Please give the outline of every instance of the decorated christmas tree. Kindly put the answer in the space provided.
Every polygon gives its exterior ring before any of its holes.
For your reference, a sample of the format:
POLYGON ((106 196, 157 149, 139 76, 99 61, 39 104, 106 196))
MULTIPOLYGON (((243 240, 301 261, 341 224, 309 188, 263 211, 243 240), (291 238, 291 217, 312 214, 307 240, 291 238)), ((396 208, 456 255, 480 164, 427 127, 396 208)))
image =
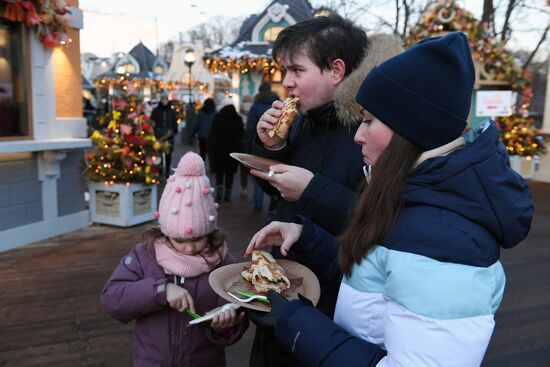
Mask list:
POLYGON ((501 130, 501 137, 510 155, 531 156, 546 152, 542 138, 536 129, 534 119, 529 116, 528 108, 530 104, 532 92, 529 73, 522 70, 516 62, 512 53, 508 51, 503 43, 498 41, 496 37, 489 32, 487 26, 476 20, 472 13, 458 6, 455 0, 437 0, 428 8, 419 21, 411 30, 405 44, 409 46, 418 42, 425 38, 438 36, 448 32, 458 31, 463 32, 467 35, 473 59, 476 63, 476 67, 483 67, 483 75, 490 75, 494 81, 506 81, 512 90, 520 94, 520 106, 514 115, 503 117, 499 117, 495 119, 501 130))
POLYGON ((502 116, 495 119, 501 130, 501 139, 506 146, 509 155, 515 155, 524 156, 529 158, 536 155, 546 153, 543 137, 539 134, 533 117, 529 115, 528 108, 530 104, 532 96, 532 88, 525 88, 521 97, 522 103, 516 112, 510 116, 502 116))
POLYGON ((135 183, 158 184, 163 151, 169 151, 169 142, 158 142, 154 135, 153 127, 146 115, 139 115, 137 111, 139 102, 137 96, 129 96, 123 103, 119 104, 120 108, 100 118, 100 126, 104 127, 100 130, 95 130, 90 137, 94 148, 86 154, 86 167, 84 173, 90 180, 107 184, 126 184, 135 183))

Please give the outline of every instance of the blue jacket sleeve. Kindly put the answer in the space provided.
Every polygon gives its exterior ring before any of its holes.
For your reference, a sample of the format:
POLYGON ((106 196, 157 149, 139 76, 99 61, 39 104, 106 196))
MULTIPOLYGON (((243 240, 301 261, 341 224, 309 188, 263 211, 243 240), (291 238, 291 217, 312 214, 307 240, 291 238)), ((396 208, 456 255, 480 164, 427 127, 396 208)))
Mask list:
POLYGON ((245 142, 249 151, 251 151, 255 135, 256 135, 256 127, 261 115, 260 111, 258 109, 257 105, 253 105, 250 110, 247 116, 246 128, 245 135, 245 142))
POLYGON ((386 351, 371 343, 353 336, 337 325, 318 310, 301 300, 293 300, 277 319, 274 330, 275 335, 279 342, 305 366, 341 367, 345 365, 357 367, 365 366, 374 367, 386 355, 386 351))
POLYGON ((316 173, 303 192, 298 201, 301 213, 309 217, 315 222, 332 234, 340 234, 347 225, 358 196, 357 192, 324 176, 316 173))
POLYGON ((342 277, 342 273, 338 264, 337 257, 339 245, 334 236, 329 233, 321 227, 312 222, 310 219, 304 216, 296 216, 296 222, 303 225, 302 232, 297 242, 289 249, 294 258, 298 259, 301 263, 313 271, 317 276, 322 287, 338 287, 342 277))
MULTIPOLYGON (((252 149, 252 154, 258 155, 264 157, 280 161, 284 161, 284 160, 288 153, 289 149, 288 145, 280 150, 276 151, 272 151, 264 148, 263 144, 258 137, 256 133, 253 138, 252 149)), ((269 196, 278 195, 279 191, 272 186, 266 181, 258 178, 255 178, 264 192, 269 196)))

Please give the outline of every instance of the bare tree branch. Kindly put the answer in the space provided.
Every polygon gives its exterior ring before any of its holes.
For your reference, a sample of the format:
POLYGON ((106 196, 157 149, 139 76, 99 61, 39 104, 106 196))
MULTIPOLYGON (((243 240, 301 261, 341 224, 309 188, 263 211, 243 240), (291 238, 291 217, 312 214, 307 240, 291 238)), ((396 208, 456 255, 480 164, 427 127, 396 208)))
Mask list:
POLYGON ((504 19, 504 21, 501 33, 501 41, 506 44, 510 37, 511 33, 510 22, 511 16, 514 10, 514 9, 518 4, 517 0, 509 0, 504 19))
POLYGON ((490 25, 494 22, 494 10, 493 1, 491 0, 484 0, 483 5, 483 11, 481 19, 481 22, 490 25))
POLYGON ((404 13, 404 17, 402 30, 401 37, 404 40, 407 34, 409 20, 411 15, 412 5, 414 4, 414 0, 413 0, 409 3, 408 4, 407 0, 403 0, 404 13))
POLYGON ((529 65, 532 61, 534 57, 545 40, 547 36, 549 29, 550 25, 547 25, 540 39, 535 48, 531 53, 525 62, 522 68, 523 71, 527 70, 527 69, 529 65))
POLYGON ((331 9, 337 12, 343 17, 355 22, 359 18, 364 15, 369 7, 369 5, 363 4, 363 1, 355 0, 327 0, 323 2, 322 1, 321 6, 331 9))
POLYGON ((395 0, 396 16, 394 30, 393 29, 394 34, 397 34, 398 32, 399 21, 400 15, 400 11, 399 0, 395 0))
MULTIPOLYGON (((394 25, 390 23, 384 18, 374 13, 367 9, 366 12, 367 13, 376 18, 380 23, 382 25, 387 27, 391 30, 395 29, 394 28, 394 25)), ((394 35, 399 36, 401 35, 394 33, 394 35)))
POLYGON ((550 10, 544 8, 533 6, 531 6, 526 4, 522 7, 526 9, 532 10, 543 13, 550 14, 550 10))
POLYGON ((206 49, 225 45, 231 43, 237 38, 240 27, 243 21, 243 18, 234 18, 219 16, 212 18, 207 22, 200 23, 194 26, 187 31, 187 37, 192 43, 196 40, 202 40, 206 49))

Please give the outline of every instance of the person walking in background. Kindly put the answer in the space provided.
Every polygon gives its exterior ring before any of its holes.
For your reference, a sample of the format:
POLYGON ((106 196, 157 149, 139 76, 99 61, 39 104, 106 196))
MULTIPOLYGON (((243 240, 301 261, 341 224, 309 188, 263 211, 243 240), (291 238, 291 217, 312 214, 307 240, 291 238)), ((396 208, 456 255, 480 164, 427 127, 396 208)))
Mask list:
MULTIPOLYGON (((229 153, 240 151, 244 132, 242 119, 237 112, 233 104, 221 104, 223 106, 215 116, 211 130, 207 140, 207 151, 209 158, 211 170, 215 175, 216 179, 216 198, 219 203, 222 199, 226 202, 230 202, 234 176, 238 165, 237 161, 230 157, 229 153)), ((229 101, 224 103, 230 103, 229 101)))
POLYGON ((169 102, 168 95, 165 91, 160 94, 160 101, 157 107, 154 108, 151 114, 151 119, 154 123, 154 131, 156 139, 160 141, 168 141, 170 144, 170 150, 165 153, 165 177, 170 176, 171 168, 172 155, 174 148, 174 137, 177 133, 177 120, 176 115, 169 102))
MULTIPOLYGON (((274 101, 279 100, 278 94, 272 90, 270 82, 265 81, 260 84, 258 92, 254 98, 254 102, 251 107, 247 118, 245 138, 245 143, 248 150, 247 152, 251 152, 257 124, 264 112, 269 109, 274 101)), ((254 209, 258 211, 262 210, 264 196, 264 192, 258 180, 259 179, 254 179, 255 183, 254 192, 254 209)))
MULTIPOLYGON (((246 125, 248 116, 252 103, 252 96, 248 95, 243 96, 241 104, 239 109, 239 113, 243 121, 243 128, 245 131, 244 135, 243 133, 242 146, 239 152, 250 153, 250 147, 247 143, 246 138, 246 125)), ((240 195, 241 199, 246 199, 248 195, 248 183, 249 169, 244 166, 245 165, 240 165, 239 169, 240 171, 241 190, 240 195)))
POLYGON ((152 111, 153 110, 152 103, 151 101, 148 101, 143 104, 143 109, 144 113, 147 117, 151 117, 152 111))
POLYGON ((206 149, 208 136, 213 123, 214 117, 216 113, 216 109, 215 102, 212 98, 207 98, 204 103, 196 117, 192 127, 191 136, 193 137, 197 136, 199 144, 199 153, 202 158, 206 163, 206 149))
POLYGON ((225 366, 225 347, 239 340, 249 325, 243 312, 237 313, 234 307, 227 307, 214 317, 211 323, 206 322, 191 326, 187 324, 193 319, 189 313, 203 314, 227 303, 210 288, 208 277, 215 268, 236 262, 224 240, 225 235, 217 226, 217 209, 211 194, 210 182, 205 173, 204 161, 196 153, 190 152, 182 157, 175 172, 168 180, 162 195, 156 216, 160 226, 147 230, 145 234, 146 241, 137 245, 122 259, 107 282, 101 294, 101 303, 106 312, 119 321, 126 323, 135 320, 133 366, 171 366, 200 367, 225 366))
POLYGON ((99 128, 98 121, 96 113, 96 109, 92 103, 92 101, 88 98, 83 97, 83 117, 86 118, 87 123, 88 135, 91 135, 91 133, 99 128))

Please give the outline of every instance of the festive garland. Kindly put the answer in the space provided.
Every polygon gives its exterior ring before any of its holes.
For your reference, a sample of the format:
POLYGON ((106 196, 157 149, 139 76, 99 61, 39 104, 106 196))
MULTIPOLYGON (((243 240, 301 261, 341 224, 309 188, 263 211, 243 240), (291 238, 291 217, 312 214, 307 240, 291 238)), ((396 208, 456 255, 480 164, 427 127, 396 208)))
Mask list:
POLYGON ((67 32, 67 23, 66 14, 70 13, 69 6, 62 0, 0 0, 0 13, 2 17, 8 21, 15 23, 25 23, 26 26, 33 29, 45 48, 51 48, 59 44, 66 44, 71 42, 67 32))
POLYGON ((206 66, 212 73, 227 72, 239 72, 243 74, 247 73, 252 70, 256 70, 264 73, 265 74, 272 74, 279 69, 277 65, 272 58, 268 57, 252 56, 244 55, 236 58, 210 57, 206 57, 204 60, 206 66))
POLYGON ((163 89, 168 91, 191 87, 191 88, 200 90, 201 91, 208 91, 208 83, 205 83, 194 80, 181 82, 177 81, 169 81, 165 82, 161 80, 134 78, 120 74, 118 77, 98 77, 94 82, 96 88, 107 88, 110 86, 119 87, 126 91, 133 94, 133 90, 138 90, 143 88, 146 86, 151 86, 160 90, 163 89))
POLYGON ((407 46, 414 44, 423 39, 440 35, 447 32, 458 31, 464 32, 468 37, 473 59, 483 64, 487 72, 491 73, 495 81, 506 81, 510 83, 512 90, 521 91, 529 85, 528 77, 515 62, 512 54, 506 49, 504 44, 498 41, 489 32, 485 25, 476 20, 472 13, 463 9, 456 5, 455 0, 440 0, 427 10, 420 21, 411 30, 405 41, 407 46))

